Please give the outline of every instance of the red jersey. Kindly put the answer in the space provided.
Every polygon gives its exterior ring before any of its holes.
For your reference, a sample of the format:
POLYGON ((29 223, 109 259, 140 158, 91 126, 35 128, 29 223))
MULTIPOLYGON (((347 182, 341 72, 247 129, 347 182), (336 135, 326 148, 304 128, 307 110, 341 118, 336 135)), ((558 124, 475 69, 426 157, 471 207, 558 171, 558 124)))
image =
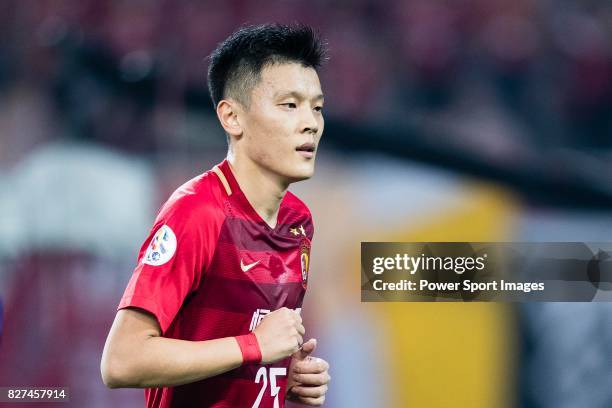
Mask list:
MULTIPOLYGON (((290 192, 286 193, 281 203, 276 227, 272 228, 259 216, 240 189, 226 160, 211 170, 189 181, 175 191, 161 209, 150 233, 139 252, 138 262, 118 308, 135 307, 143 309, 156 316, 164 337, 195 341, 242 335, 252 331, 266 314, 282 307, 300 310, 307 283, 310 246, 313 230, 311 215, 305 204, 290 192)), ((181 386, 145 389, 146 407, 283 407, 290 358, 268 365, 245 365, 220 375, 181 386)))

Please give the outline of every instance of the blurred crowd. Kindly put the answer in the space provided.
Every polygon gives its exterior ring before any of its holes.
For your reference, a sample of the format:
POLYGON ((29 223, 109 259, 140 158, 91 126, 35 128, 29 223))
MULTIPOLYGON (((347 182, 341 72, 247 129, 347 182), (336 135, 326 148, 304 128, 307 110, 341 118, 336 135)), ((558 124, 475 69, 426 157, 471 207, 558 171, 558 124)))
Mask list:
POLYGON ((408 121, 444 131, 446 143, 470 144, 483 151, 511 154, 525 150, 565 147, 606 154, 612 143, 612 3, 605 1, 550 0, 435 0, 387 1, 357 0, 335 2, 286 0, 267 2, 244 1, 120 0, 105 2, 89 0, 5 0, 0 3, 0 125, 1 136, 0 166, 11 164, 38 142, 63 137, 92 140, 131 152, 180 151, 223 146, 225 140, 210 120, 212 111, 205 84, 206 58, 216 44, 240 25, 267 22, 300 22, 314 25, 328 41, 332 62, 324 69, 322 77, 327 100, 327 117, 347 121, 401 123, 408 121))

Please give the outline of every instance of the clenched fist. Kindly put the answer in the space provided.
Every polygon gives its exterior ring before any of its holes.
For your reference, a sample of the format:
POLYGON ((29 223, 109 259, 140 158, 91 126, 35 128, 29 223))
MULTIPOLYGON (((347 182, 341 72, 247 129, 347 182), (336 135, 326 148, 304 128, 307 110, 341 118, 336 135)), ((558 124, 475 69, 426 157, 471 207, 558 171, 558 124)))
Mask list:
POLYGON ((311 356, 315 349, 317 344, 316 339, 311 339, 303 344, 302 349, 293 355, 289 371, 286 397, 288 400, 311 406, 322 406, 325 400, 329 382, 331 378, 329 374, 329 365, 325 360, 311 356))
POLYGON ((253 332, 256 336, 258 341, 262 356, 262 364, 269 364, 290 356, 297 351, 302 344, 305 331, 300 315, 296 312, 285 307, 283 307, 266 315, 258 326, 253 332))

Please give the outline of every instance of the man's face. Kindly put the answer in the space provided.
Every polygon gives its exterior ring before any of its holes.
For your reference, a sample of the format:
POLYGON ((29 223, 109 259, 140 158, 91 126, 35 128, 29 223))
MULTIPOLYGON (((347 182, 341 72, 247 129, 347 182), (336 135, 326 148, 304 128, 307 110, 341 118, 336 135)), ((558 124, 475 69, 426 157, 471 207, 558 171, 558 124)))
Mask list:
POLYGON ((305 67, 297 63, 269 64, 262 69, 260 80, 252 91, 249 107, 242 112, 240 121, 243 131, 241 150, 255 163, 264 169, 277 175, 289 183, 306 179, 313 175, 316 150, 323 131, 324 122, 322 113, 323 97, 318 75, 314 69, 305 67))

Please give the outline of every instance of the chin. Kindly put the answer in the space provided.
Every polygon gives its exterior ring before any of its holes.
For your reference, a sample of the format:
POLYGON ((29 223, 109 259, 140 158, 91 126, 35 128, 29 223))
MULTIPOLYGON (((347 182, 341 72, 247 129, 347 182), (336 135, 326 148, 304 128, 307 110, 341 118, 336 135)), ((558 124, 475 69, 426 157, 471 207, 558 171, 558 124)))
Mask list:
POLYGON ((307 166, 298 166, 301 168, 295 168, 291 171, 287 172, 287 179, 292 183, 300 181, 306 180, 312 177, 314 173, 314 166, 309 165, 307 166))

